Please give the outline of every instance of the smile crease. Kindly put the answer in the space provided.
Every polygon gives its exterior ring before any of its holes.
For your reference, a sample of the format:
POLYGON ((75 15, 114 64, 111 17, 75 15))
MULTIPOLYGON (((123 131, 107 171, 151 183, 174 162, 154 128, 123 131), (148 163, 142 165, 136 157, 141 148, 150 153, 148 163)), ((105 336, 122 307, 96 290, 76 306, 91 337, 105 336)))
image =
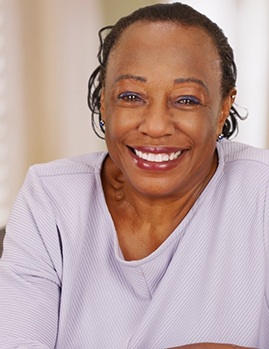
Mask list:
POLYGON ((159 154, 153 153, 145 153, 141 151, 134 149, 133 149, 136 156, 144 160, 151 162, 166 162, 174 160, 179 157, 182 152, 182 151, 173 152, 168 154, 169 153, 157 153, 159 154))

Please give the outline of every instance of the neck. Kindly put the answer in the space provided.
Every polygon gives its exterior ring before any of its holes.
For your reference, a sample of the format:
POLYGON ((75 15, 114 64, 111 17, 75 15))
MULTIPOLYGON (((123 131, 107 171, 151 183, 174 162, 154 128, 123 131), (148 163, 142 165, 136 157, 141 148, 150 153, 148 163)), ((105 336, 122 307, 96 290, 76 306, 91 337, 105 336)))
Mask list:
POLYGON ((159 197, 151 197, 143 194, 135 190, 130 184, 126 182, 122 173, 115 165, 109 157, 105 161, 102 173, 102 181, 107 205, 115 225, 120 246, 126 259, 139 259, 144 257, 152 252, 160 246, 175 229, 186 216, 198 198, 212 176, 214 172, 189 190, 184 193, 175 196, 159 197))
POLYGON ((153 196, 137 191, 131 184, 126 181, 122 172, 114 163, 108 155, 105 161, 102 172, 102 183, 106 199, 112 203, 119 206, 127 204, 133 207, 136 214, 146 220, 152 219, 154 222, 160 218, 163 222, 163 217, 161 218, 160 212, 163 213, 165 211, 168 221, 187 207, 191 207, 200 195, 214 174, 217 167, 217 156, 215 157, 208 173, 194 185, 188 188, 183 192, 179 193, 169 194, 166 196, 153 196))

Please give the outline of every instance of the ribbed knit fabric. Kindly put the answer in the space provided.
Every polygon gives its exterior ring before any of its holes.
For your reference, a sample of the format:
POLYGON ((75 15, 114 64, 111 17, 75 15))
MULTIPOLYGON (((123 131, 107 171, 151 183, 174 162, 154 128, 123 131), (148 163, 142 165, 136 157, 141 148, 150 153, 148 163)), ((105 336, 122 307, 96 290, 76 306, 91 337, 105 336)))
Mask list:
POLYGON ((230 141, 223 140, 218 143, 219 165, 217 171, 184 220, 162 245, 148 257, 138 261, 124 261, 120 250, 114 226, 106 205, 101 183, 100 172, 106 153, 96 153, 34 166, 30 170, 16 201, 8 224, 3 256, 0 262, 0 349, 7 349, 92 349, 161 349, 202 342, 225 343, 265 349, 269 349, 269 315, 268 302, 269 280, 268 240, 269 236, 269 200, 268 193, 269 171, 269 152, 230 141))

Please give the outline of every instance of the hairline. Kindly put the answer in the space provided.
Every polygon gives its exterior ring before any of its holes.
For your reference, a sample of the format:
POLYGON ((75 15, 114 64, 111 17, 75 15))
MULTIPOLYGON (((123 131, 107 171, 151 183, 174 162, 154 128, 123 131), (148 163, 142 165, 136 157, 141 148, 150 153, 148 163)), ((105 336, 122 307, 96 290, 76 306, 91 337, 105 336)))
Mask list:
MULTIPOLYGON (((154 19, 156 18, 149 19, 139 18, 128 25, 124 26, 120 32, 117 39, 114 44, 111 48, 109 54, 107 58, 106 71, 109 64, 109 62, 111 55, 117 48, 125 31, 132 27, 134 25, 140 22, 147 23, 171 23, 175 25, 175 26, 187 28, 194 28, 202 30, 208 37, 210 39, 211 43, 214 48, 215 53, 217 56, 219 61, 220 85, 221 91, 222 89, 222 77, 223 73, 221 65, 222 63, 221 57, 219 53, 218 48, 212 36, 209 31, 205 29, 203 25, 197 24, 191 24, 179 21, 175 19, 154 19)), ((105 85, 105 81, 103 81, 103 88, 105 85)), ((222 100, 223 99, 227 96, 222 96, 222 100)))

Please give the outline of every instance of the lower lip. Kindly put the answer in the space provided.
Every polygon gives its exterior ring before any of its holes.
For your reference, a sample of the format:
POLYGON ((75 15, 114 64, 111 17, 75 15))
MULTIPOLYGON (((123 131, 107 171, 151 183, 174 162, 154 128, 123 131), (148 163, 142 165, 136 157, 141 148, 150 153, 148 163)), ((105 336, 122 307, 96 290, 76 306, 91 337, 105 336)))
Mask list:
POLYGON ((130 152, 130 153, 135 163, 135 165, 144 170, 152 171, 156 172, 157 171, 168 171, 174 169, 182 160, 185 154, 185 151, 181 153, 181 155, 175 159, 173 160, 161 162, 153 162, 147 161, 138 157, 131 151, 130 152))

